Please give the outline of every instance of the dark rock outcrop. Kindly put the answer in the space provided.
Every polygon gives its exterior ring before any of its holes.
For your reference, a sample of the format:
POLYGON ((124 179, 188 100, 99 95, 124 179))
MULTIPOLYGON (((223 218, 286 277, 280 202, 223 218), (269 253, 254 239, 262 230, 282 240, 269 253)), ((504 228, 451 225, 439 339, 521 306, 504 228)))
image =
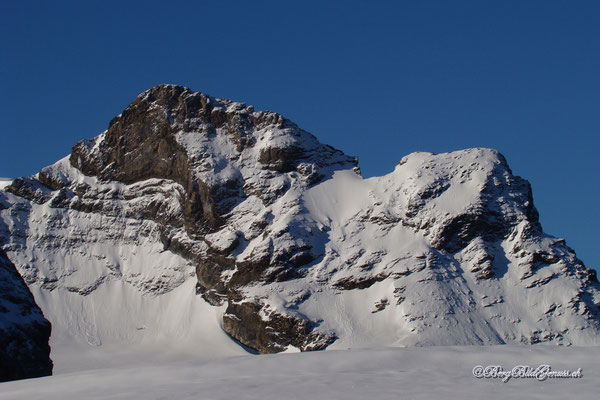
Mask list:
POLYGON ((315 323, 307 320, 283 315, 273 312, 265 311, 261 305, 250 302, 235 303, 231 302, 223 319, 223 329, 230 335, 241 343, 262 353, 273 353, 283 351, 290 345, 304 351, 322 350, 335 341, 336 337, 331 334, 318 333, 313 331, 315 323))

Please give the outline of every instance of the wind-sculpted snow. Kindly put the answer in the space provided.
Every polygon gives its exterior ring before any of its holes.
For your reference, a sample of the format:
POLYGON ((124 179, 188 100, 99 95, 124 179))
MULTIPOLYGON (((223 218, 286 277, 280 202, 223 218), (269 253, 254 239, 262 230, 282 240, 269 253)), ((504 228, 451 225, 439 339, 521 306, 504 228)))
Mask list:
POLYGON ((585 267, 563 240, 543 234, 528 182, 512 174, 503 156, 491 149, 472 149, 443 154, 415 153, 401 159, 393 171, 385 176, 363 179, 353 158, 318 142, 316 138, 277 113, 256 111, 251 106, 215 98, 178 86, 160 85, 143 93, 96 138, 78 143, 71 154, 33 177, 15 179, 0 195, 0 236, 3 247, 56 327, 54 335, 70 335, 92 345, 161 336, 164 329, 168 340, 190 340, 190 346, 202 346, 203 338, 184 333, 184 327, 174 333, 149 316, 164 311, 165 304, 193 303, 168 323, 208 324, 211 340, 221 343, 225 332, 244 345, 261 352, 383 345, 438 345, 518 343, 598 344, 600 292, 594 272, 585 267), (124 320, 104 317, 119 307, 105 296, 126 301, 124 320), (216 318, 206 318, 208 308, 216 318))

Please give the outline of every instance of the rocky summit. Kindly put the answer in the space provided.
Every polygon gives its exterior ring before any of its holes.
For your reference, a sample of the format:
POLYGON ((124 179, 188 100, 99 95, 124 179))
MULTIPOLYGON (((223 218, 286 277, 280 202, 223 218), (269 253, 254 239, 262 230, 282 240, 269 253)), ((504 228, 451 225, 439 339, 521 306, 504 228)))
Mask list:
POLYGON ((99 347, 106 343, 141 342, 160 337, 207 347, 208 335, 193 334, 196 325, 223 331, 246 349, 265 354, 289 350, 384 346, 525 343, 546 342, 565 345, 600 344, 600 288, 594 271, 585 267, 565 241, 545 234, 540 225, 529 182, 513 174, 502 155, 495 150, 479 148, 440 154, 420 152, 403 157, 387 176, 363 179, 356 159, 322 143, 283 116, 173 85, 159 85, 139 95, 98 137, 75 144, 71 154, 31 177, 16 179, 0 193, 0 242, 53 326, 53 340, 59 347, 68 340, 99 347))

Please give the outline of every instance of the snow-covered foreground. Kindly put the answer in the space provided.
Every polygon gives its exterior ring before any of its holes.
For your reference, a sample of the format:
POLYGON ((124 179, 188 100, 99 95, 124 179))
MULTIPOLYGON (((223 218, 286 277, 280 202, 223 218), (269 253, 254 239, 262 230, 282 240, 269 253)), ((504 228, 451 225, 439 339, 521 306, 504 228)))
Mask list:
POLYGON ((477 399, 516 398, 539 399, 596 399, 600 388, 600 376, 599 365, 600 347, 558 347, 542 346, 491 346, 387 348, 352 350, 334 350, 322 352, 230 357, 211 360, 130 361, 126 365, 121 358, 112 367, 57 374, 51 377, 4 383, 0 385, 0 399, 13 399, 210 399, 398 399, 470 398, 477 399), (535 380, 530 378, 512 379, 505 383, 498 379, 477 379, 471 374, 474 366, 501 365, 506 371, 517 365, 536 367, 547 363, 554 370, 582 370, 583 378, 535 380))

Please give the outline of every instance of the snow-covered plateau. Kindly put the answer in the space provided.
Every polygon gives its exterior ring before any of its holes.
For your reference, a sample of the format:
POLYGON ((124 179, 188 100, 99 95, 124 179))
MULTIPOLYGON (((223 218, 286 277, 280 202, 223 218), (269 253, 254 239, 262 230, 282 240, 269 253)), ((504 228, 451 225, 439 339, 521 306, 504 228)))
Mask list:
POLYGON ((600 351, 599 347, 505 346, 417 347, 346 350, 288 354, 228 357, 208 361, 181 357, 177 360, 157 362, 145 362, 129 359, 127 363, 118 363, 109 368, 87 369, 41 378, 2 383, 0 387, 0 399, 56 400, 73 399, 200 399, 213 400, 246 399, 250 400, 307 399, 339 399, 348 400, 379 399, 383 400, 412 399, 563 399, 596 400, 600 386, 598 362, 600 351), (485 378, 476 378, 472 372, 475 366, 501 366, 504 372, 511 372, 516 366, 528 366, 541 372, 528 378, 485 378), (581 378, 544 378, 544 365, 548 365, 551 371, 574 373, 581 369, 581 378))
MULTIPOLYGON (((55 377, 1 385, 1 392, 35 398, 35 387, 43 387, 45 398, 61 397, 60 389, 69 379, 82 384, 64 388, 66 397, 76 398, 85 387, 111 386, 105 394, 92 389, 86 396, 132 398, 134 393, 154 393, 153 399, 179 382, 182 399, 204 390, 207 398, 225 398, 248 385, 249 398, 268 398, 286 389, 294 393, 301 381, 342 394, 334 398, 374 395, 377 386, 364 383, 368 377, 380 385, 384 397, 402 392, 420 398, 407 384, 438 379, 442 388, 471 384, 482 390, 543 390, 591 387, 589 377, 572 382, 519 382, 509 387, 471 377, 472 362, 525 363, 517 357, 528 353, 536 363, 546 357, 560 368, 571 368, 571 358, 589 366, 600 342, 600 288, 595 271, 585 267, 565 241, 543 233, 529 183, 512 173, 504 157, 494 149, 477 148, 441 154, 419 152, 403 157, 388 175, 364 179, 355 159, 325 144, 280 115, 173 85, 159 85, 139 95, 98 137, 75 144, 71 154, 33 176, 13 179, 0 190, 0 244, 7 276, 0 284, 15 285, 39 327, 45 324, 37 305, 52 326, 50 345, 55 377), (251 354, 351 348, 320 354, 258 357, 251 354), (364 377, 359 376, 360 365, 369 365, 364 377)), ((13 357, 29 356, 29 350, 16 344, 28 339, 28 330, 17 327, 2 337, 12 343, 13 357)), ((16 321, 17 302, 0 298, 0 321, 16 321)), ((47 342, 48 331, 36 338, 47 342)))

